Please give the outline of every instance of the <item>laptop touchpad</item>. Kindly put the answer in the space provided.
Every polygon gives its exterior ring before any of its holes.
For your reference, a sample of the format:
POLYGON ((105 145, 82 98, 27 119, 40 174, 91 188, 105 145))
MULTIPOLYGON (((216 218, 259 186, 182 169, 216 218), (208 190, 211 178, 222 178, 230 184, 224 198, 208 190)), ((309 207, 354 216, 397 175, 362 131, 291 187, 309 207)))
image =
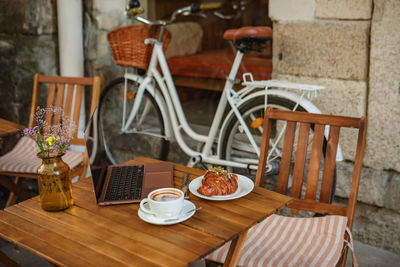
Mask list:
POLYGON ((149 172, 151 173, 146 173, 144 179, 143 183, 143 187, 147 189, 155 189, 163 187, 171 187, 173 186, 171 178, 171 172, 149 172))

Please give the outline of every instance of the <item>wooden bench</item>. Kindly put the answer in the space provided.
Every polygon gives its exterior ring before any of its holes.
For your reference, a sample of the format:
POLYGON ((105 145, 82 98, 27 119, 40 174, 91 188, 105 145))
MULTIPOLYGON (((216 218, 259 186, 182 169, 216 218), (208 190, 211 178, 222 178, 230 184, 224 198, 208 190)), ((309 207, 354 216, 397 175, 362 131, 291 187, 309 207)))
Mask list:
MULTIPOLYGON (((202 89, 222 91, 223 89, 226 78, 229 74, 236 52, 233 48, 229 47, 222 49, 205 51, 191 55, 173 57, 167 60, 176 86, 190 87, 202 89)), ((236 78, 241 79, 243 74, 247 72, 251 72, 255 80, 267 80, 271 79, 272 67, 272 59, 270 56, 263 54, 252 52, 244 56, 236 78)))

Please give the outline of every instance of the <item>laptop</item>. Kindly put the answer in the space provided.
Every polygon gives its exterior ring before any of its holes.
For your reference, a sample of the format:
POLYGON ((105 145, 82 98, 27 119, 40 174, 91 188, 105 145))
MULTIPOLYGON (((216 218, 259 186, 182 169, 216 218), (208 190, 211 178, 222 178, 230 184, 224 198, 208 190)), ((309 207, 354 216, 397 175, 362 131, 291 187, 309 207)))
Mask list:
MULTIPOLYGON (((99 167, 91 167, 89 166, 93 184, 97 205, 110 205, 119 204, 138 203, 152 191, 159 188, 174 186, 173 179, 173 164, 170 162, 161 162, 157 163, 131 164, 112 165, 99 167)), ((85 130, 85 140, 93 118, 97 114, 98 110, 97 107, 89 120, 85 130)))

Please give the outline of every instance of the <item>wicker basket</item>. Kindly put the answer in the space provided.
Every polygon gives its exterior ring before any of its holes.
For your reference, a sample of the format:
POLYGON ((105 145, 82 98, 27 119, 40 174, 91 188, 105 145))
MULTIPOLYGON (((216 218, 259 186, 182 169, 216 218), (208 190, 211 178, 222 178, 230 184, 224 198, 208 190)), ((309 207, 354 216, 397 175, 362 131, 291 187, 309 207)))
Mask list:
MULTIPOLYGON (((141 69, 147 69, 151 56, 153 45, 146 45, 143 41, 147 38, 154 38, 158 39, 160 29, 153 26, 140 24, 136 25, 131 25, 115 29, 109 32, 107 36, 112 54, 115 64, 123 66, 140 68, 141 69)), ((166 30, 163 37, 163 50, 165 52, 171 37, 170 33, 166 30)))

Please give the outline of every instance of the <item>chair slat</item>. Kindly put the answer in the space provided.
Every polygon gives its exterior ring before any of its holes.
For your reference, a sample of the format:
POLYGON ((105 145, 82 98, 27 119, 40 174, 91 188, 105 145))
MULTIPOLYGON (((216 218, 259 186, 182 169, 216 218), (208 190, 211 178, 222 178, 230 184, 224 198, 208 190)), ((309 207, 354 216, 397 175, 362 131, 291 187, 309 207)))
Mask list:
POLYGON ((35 74, 34 77, 33 91, 32 98, 32 102, 31 106, 29 122, 28 126, 29 128, 33 128, 36 124, 36 120, 33 116, 36 112, 36 108, 39 104, 40 98, 40 92, 39 83, 38 81, 40 76, 38 75, 40 74, 35 74))
MULTIPOLYGON (((79 124, 80 112, 83 95, 83 89, 84 89, 82 85, 76 85, 75 101, 73 113, 73 120, 77 127, 79 124)), ((76 138, 77 138, 78 131, 76 130, 73 135, 75 139, 76 138)))
POLYGON ((260 147, 260 157, 259 161, 265 163, 263 164, 259 164, 259 166, 257 169, 256 177, 254 182, 256 186, 262 186, 264 180, 267 158, 269 146, 269 142, 271 134, 271 121, 268 117, 271 111, 271 109, 267 109, 265 112, 264 121, 264 126, 262 136, 262 144, 266 144, 265 145, 260 147))
POLYGON ((55 76, 43 75, 39 75, 38 78, 38 82, 41 83, 51 83, 53 82, 61 84, 68 84, 66 83, 75 84, 79 84, 92 86, 93 84, 93 79, 95 78, 89 77, 71 77, 55 76))
POLYGON ((298 137, 296 155, 295 163, 293 171, 293 183, 291 191, 291 196, 293 197, 300 198, 304 175, 304 170, 305 166, 309 135, 310 125, 309 123, 300 123, 299 135, 298 137))
POLYGON ((310 116, 305 117, 299 112, 293 115, 291 111, 280 110, 276 110, 272 109, 270 119, 276 119, 278 118, 282 120, 302 122, 313 123, 317 122, 321 124, 343 127, 360 128, 360 119, 356 118, 340 116, 332 116, 324 114, 318 114, 310 113, 310 116))
POLYGON ((311 153, 310 158, 309 168, 307 176, 307 182, 305 199, 312 200, 316 200, 316 195, 321 161, 323 146, 325 136, 324 135, 325 125, 317 124, 314 127, 313 140, 311 153))
MULTIPOLYGON (((51 83, 49 86, 47 101, 46 106, 49 107, 53 105, 54 105, 55 96, 56 92, 56 85, 55 83, 51 83)), ((45 120, 48 126, 49 125, 51 124, 52 117, 52 113, 50 112, 46 112, 45 116, 45 120)))
MULTIPOLYGON (((92 94, 91 97, 92 101, 91 103, 90 114, 89 114, 91 117, 95 109, 98 105, 100 96, 100 92, 97 90, 92 90, 92 94)), ((93 78, 93 85, 91 85, 95 88, 100 88, 101 82, 99 77, 97 76, 93 78)))
POLYGON ((330 126, 329 138, 327 144, 326 152, 324 162, 324 169, 321 188, 320 197, 320 201, 323 202, 328 203, 331 198, 332 186, 335 168, 336 160, 336 156, 338 145, 339 139, 340 127, 334 126, 330 126))
POLYGON ((296 199, 294 200, 286 206, 289 208, 294 208, 298 210, 305 210, 322 214, 339 215, 346 216, 346 213, 347 207, 343 206, 340 206, 327 203, 318 202, 311 200, 304 200, 296 199))
POLYGON ((48 107, 54 105, 55 98, 56 92, 56 85, 55 83, 51 83, 49 86, 47 101, 47 102, 46 106, 48 107))
MULTIPOLYGON (((58 84, 58 86, 57 97, 55 106, 58 108, 63 108, 64 101, 65 89, 65 84, 58 84)), ((55 114, 54 121, 53 119, 53 124, 59 124, 60 122, 60 118, 61 114, 55 114)))
POLYGON ((294 140, 296 127, 296 122, 287 122, 285 135, 284 140, 284 144, 280 166, 280 170, 278 182, 277 187, 277 191, 280 193, 285 194, 287 193, 288 183, 289 176, 293 149, 294 140))
POLYGON ((73 84, 67 84, 66 88, 67 92, 64 107, 64 116, 68 117, 66 118, 71 118, 72 108, 72 103, 75 90, 75 85, 73 84))

